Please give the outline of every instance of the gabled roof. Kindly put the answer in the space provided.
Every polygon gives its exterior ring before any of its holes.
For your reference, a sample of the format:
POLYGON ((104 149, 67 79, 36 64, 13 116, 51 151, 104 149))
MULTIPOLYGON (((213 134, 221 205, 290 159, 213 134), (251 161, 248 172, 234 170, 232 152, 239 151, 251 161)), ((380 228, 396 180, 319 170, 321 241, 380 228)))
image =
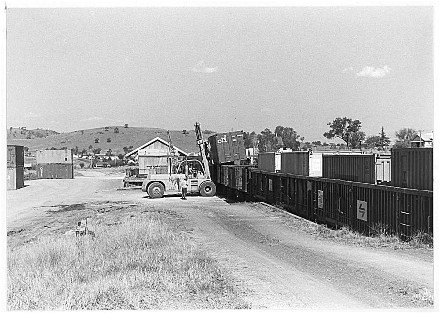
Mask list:
MULTIPOLYGON (((157 141, 159 141, 164 144, 164 145, 169 146, 169 143, 161 138, 159 137, 155 137, 155 138, 135 149, 125 155, 124 157, 128 157, 135 154, 136 153, 140 150, 148 146, 157 141)), ((188 153, 180 149, 175 146, 173 146, 176 151, 186 156, 188 155, 188 153)))
POLYGON ((423 141, 428 142, 433 141, 433 132, 428 132, 426 133, 422 133, 420 137, 420 135, 418 135, 410 142, 416 142, 423 141))

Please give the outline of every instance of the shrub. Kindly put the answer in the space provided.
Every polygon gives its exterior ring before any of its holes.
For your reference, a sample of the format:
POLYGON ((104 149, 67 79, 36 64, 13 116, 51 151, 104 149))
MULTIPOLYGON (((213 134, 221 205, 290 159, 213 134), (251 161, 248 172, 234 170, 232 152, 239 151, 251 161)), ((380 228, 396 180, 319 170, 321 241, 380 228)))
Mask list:
POLYGON ((79 165, 81 169, 84 168, 85 164, 82 162, 80 162, 79 165))

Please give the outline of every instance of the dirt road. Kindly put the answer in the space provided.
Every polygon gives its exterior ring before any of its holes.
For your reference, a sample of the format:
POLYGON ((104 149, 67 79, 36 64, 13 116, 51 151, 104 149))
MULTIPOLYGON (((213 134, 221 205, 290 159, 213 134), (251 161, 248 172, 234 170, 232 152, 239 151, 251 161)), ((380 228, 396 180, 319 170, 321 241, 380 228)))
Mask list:
POLYGON ((433 293, 433 260, 432 251, 396 251, 384 248, 379 249, 356 247, 316 238, 299 228, 301 221, 286 213, 263 205, 250 203, 230 204, 219 198, 189 197, 186 202, 174 196, 161 199, 149 199, 139 190, 119 190, 121 177, 103 175, 85 171, 84 176, 69 180, 41 180, 26 182, 28 186, 20 190, 8 191, 7 207, 8 245, 19 245, 45 233, 65 232, 72 225, 72 219, 85 214, 94 218, 115 207, 119 214, 129 214, 133 217, 147 211, 164 212, 171 222, 179 223, 179 228, 187 233, 213 256, 217 259, 253 308, 316 308, 321 309, 404 308, 427 306, 426 297, 433 293))

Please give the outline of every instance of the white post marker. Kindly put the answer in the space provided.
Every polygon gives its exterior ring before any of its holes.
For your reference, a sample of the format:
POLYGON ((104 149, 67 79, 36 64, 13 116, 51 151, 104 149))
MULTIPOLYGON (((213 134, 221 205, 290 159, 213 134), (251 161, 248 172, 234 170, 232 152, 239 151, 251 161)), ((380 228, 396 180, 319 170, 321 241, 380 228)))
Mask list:
POLYGON ((317 206, 320 210, 321 209, 324 207, 324 195, 323 190, 318 190, 318 197, 317 206))
POLYGON ((365 201, 357 200, 357 219, 359 219, 364 221, 368 221, 367 217, 368 217, 367 211, 368 213, 367 206, 367 202, 365 201))

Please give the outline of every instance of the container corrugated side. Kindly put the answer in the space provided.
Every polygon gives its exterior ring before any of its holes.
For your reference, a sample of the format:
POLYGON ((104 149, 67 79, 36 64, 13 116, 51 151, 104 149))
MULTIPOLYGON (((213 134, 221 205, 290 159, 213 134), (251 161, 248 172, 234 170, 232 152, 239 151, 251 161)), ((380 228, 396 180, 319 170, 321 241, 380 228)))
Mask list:
POLYGON ((13 145, 7 145, 7 168, 22 167, 24 166, 24 148, 23 146, 13 145))
POLYGON ((244 139, 242 131, 236 131, 238 132, 221 133, 213 135, 208 138, 208 141, 210 145, 210 151, 211 157, 214 163, 220 163, 218 164, 233 162, 238 163, 242 160, 246 160, 246 150, 244 146, 244 139))
POLYGON ((265 152, 263 153, 259 153, 258 156, 258 169, 263 171, 274 172, 276 171, 276 166, 275 162, 276 154, 275 152, 265 152))
POLYGON ((36 151, 36 160, 37 164, 47 164, 51 163, 66 164, 72 164, 73 162, 73 154, 72 150, 68 149, 64 149, 66 150, 40 150, 36 151))
POLYGON ((391 173, 392 177, 391 183, 395 186, 406 188, 410 188, 424 190, 433 190, 433 148, 402 148, 400 149, 392 149, 391 162, 392 169, 391 173))
POLYGON ((322 153, 313 153, 306 151, 296 151, 292 152, 286 152, 281 154, 281 173, 288 173, 298 175, 307 176, 318 177, 322 176, 322 153))
POLYGON ((328 155, 324 154, 322 157, 322 163, 323 171, 322 176, 327 178, 338 179, 357 182, 361 182, 375 184, 376 182, 376 163, 375 161, 376 157, 374 154, 364 155, 328 155))
POLYGON ((53 163, 49 164, 37 164, 36 167, 37 178, 40 179, 72 179, 73 177, 73 165, 71 164, 60 164, 53 163))

